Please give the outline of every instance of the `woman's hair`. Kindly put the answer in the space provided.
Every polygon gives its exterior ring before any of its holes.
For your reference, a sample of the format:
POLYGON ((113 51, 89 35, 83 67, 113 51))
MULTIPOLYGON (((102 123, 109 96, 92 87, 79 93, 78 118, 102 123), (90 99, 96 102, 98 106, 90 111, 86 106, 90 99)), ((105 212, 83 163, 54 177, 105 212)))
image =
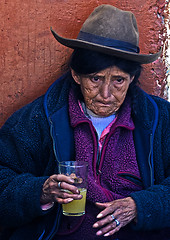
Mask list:
POLYGON ((142 69, 141 65, 137 62, 132 61, 112 56, 97 52, 85 49, 78 48, 80 49, 75 49, 71 57, 70 66, 77 74, 82 75, 93 73, 96 73, 109 67, 114 66, 118 67, 118 68, 127 73, 131 76, 135 76, 134 80, 133 81, 133 85, 137 83, 142 69))

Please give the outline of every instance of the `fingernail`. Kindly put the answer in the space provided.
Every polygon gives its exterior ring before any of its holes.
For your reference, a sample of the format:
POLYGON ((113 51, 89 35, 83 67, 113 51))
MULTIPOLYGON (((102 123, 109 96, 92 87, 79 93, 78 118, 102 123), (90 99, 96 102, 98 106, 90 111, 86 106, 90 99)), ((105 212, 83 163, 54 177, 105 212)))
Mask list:
POLYGON ((80 199, 84 196, 81 195, 79 195, 78 198, 80 199))
POLYGON ((99 213, 97 216, 97 218, 100 218, 104 215, 100 213, 99 213))
POLYGON ((95 228, 97 228, 99 226, 98 223, 96 223, 92 226, 95 228))
POLYGON ((102 233, 102 231, 99 231, 95 234, 97 235, 101 235, 102 233))
POLYGON ((110 235, 111 234, 107 233, 103 235, 106 237, 110 235))
POLYGON ((74 198, 68 198, 67 201, 68 203, 74 200, 72 199, 74 198))
POLYGON ((70 178, 70 182, 73 183, 74 183, 74 179, 70 178))

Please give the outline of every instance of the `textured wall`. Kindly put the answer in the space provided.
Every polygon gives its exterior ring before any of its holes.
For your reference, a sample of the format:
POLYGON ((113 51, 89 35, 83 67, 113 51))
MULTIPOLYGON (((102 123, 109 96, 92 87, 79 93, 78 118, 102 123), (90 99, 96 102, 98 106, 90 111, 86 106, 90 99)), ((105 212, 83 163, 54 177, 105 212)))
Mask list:
MULTIPOLYGON (((103 0, 38 0, 0 0, 0 7, 0 75, 0 127, 7 118, 16 110, 45 92, 49 86, 64 70, 65 64, 69 57, 71 50, 57 43, 51 34, 49 29, 51 25, 60 35, 68 37, 76 37, 83 22, 95 7, 103 3, 111 4, 121 8, 133 11, 137 18, 140 34, 140 47, 142 53, 154 52, 158 50, 165 40, 165 35, 163 38, 164 26, 164 16, 165 0, 110 0, 105 1, 103 0)), ((164 92, 165 83, 164 81, 165 67, 160 59, 153 64, 149 64, 146 68, 141 80, 142 84, 142 88, 151 93, 165 97, 164 92)))

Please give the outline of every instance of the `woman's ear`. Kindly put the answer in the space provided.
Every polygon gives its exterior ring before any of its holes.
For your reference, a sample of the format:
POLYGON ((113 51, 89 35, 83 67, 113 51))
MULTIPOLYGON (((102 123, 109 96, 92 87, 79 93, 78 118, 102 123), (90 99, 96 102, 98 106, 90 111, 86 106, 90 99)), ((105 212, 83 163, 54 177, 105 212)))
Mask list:
POLYGON ((130 83, 132 83, 132 81, 133 81, 135 76, 132 76, 130 79, 130 83))
POLYGON ((71 74, 74 80, 77 84, 80 84, 80 77, 72 68, 71 70, 71 74))

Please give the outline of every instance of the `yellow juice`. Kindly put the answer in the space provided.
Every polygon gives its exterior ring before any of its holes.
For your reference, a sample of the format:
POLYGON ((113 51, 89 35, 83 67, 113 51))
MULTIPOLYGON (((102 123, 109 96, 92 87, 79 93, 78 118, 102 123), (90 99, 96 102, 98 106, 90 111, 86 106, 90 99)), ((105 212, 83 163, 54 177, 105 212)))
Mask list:
POLYGON ((83 198, 79 200, 74 200, 71 202, 66 204, 62 204, 63 212, 64 215, 71 216, 80 216, 84 214, 85 214, 85 210, 86 198, 87 189, 83 188, 81 188, 79 189, 81 196, 82 194, 83 198))

